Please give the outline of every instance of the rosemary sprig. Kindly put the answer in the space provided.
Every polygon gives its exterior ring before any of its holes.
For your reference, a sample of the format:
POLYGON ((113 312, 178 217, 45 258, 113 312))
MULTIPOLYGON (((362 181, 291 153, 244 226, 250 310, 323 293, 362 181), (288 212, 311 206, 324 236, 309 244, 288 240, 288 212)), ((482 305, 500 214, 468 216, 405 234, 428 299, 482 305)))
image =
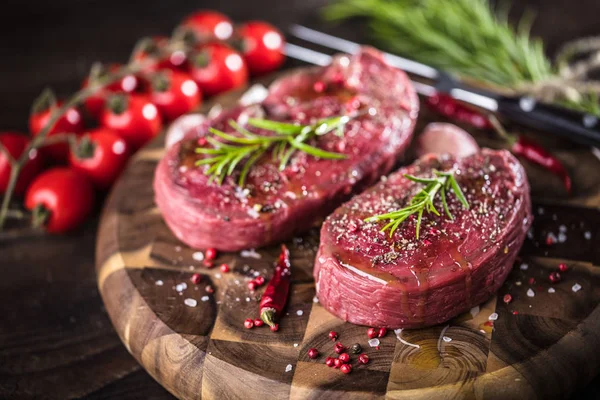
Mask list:
MULTIPOLYGON (((515 28, 508 23, 509 6, 502 2, 493 10, 488 0, 339 0, 325 8, 325 17, 331 20, 340 20, 355 17, 366 18, 374 39, 383 47, 391 51, 455 74, 462 78, 487 86, 506 94, 530 94, 548 102, 555 102, 567 107, 599 115, 600 111, 594 88, 570 77, 569 70, 552 64, 545 54, 543 41, 529 37, 532 20, 532 13, 525 13, 515 28), (581 92, 565 89, 570 87, 582 87, 581 92)), ((570 61, 575 60, 579 53, 565 55, 566 60, 562 60, 563 67, 570 61)), ((589 71, 588 65, 583 71, 589 71)))
POLYGON ((376 222, 384 220, 390 221, 380 230, 383 232, 390 229, 390 238, 400 224, 412 215, 417 213, 416 234, 418 240, 422 217, 424 212, 433 213, 438 216, 441 216, 433 203, 439 191, 441 197, 442 203, 445 214, 449 219, 453 219, 446 200, 446 192, 452 189, 452 191, 464 207, 468 209, 469 205, 463 193, 454 176, 454 171, 443 172, 435 170, 433 178, 422 178, 407 174, 403 175, 409 180, 426 185, 425 188, 421 189, 410 201, 408 206, 399 210, 366 218, 365 222, 376 222))
POLYGON ((243 186, 251 168, 267 151, 271 150, 273 159, 279 161, 279 169, 283 170, 295 152, 300 151, 318 158, 331 159, 342 159, 347 157, 343 154, 330 152, 306 143, 315 137, 322 136, 333 131, 342 132, 344 125, 354 117, 348 116, 337 116, 320 120, 312 125, 301 125, 262 119, 248 119, 248 126, 273 132, 273 135, 261 135, 250 131, 230 119, 229 124, 240 136, 234 135, 212 128, 208 128, 212 135, 205 138, 212 147, 200 147, 196 149, 196 153, 210 156, 196 161, 196 166, 209 165, 204 174, 210 175, 209 182, 216 180, 220 186, 226 177, 231 175, 238 165, 242 166, 238 182, 238 186, 243 186))

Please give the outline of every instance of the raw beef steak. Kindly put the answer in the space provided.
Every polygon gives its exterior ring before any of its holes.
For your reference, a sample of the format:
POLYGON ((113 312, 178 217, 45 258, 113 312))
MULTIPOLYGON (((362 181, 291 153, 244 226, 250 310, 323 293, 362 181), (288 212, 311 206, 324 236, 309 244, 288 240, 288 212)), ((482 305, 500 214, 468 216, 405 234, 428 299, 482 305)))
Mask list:
MULTIPOLYGON (((258 247, 274 242, 280 242, 306 230, 321 220, 355 192, 366 187, 391 170, 410 142, 418 110, 418 98, 407 76, 401 71, 387 65, 379 52, 372 49, 364 49, 354 56, 337 56, 329 67, 305 69, 282 78, 271 85, 268 96, 262 103, 236 107, 209 118, 186 134, 182 140, 170 147, 157 167, 154 184, 157 204, 167 224, 178 238, 193 248, 214 248, 229 251, 258 247), (309 125, 323 118, 342 115, 359 115, 344 126, 343 135, 326 134, 309 143, 327 151, 346 154, 343 160, 320 159, 297 151, 283 172, 278 169, 279 162, 267 154, 252 168, 243 187, 237 186, 239 171, 234 172, 222 185, 210 181, 204 172, 208 166, 197 167, 194 162, 206 156, 194 153, 199 144, 208 133, 209 127, 236 134, 229 124, 232 119, 243 125, 252 117, 309 125)), ((249 128, 253 132, 266 135, 270 132, 249 128)))
POLYGON ((318 299, 323 306, 341 319, 357 324, 391 328, 417 328, 441 323, 483 302, 496 292, 507 277, 532 221, 529 188, 525 172, 516 158, 508 152, 485 149, 466 158, 456 159, 449 155, 427 155, 384 179, 378 184, 344 204, 328 217, 321 230, 321 240, 314 271, 318 299), (424 185, 404 178, 405 173, 427 178, 432 177, 434 169, 441 171, 455 170, 455 176, 470 206, 467 210, 451 192, 447 194, 448 205, 454 219, 450 219, 444 214, 439 194, 434 203, 442 216, 424 213, 419 238, 415 238, 416 218, 404 220, 390 239, 389 231, 379 232, 386 222, 368 223, 363 220, 370 216, 387 213, 403 208, 424 185))

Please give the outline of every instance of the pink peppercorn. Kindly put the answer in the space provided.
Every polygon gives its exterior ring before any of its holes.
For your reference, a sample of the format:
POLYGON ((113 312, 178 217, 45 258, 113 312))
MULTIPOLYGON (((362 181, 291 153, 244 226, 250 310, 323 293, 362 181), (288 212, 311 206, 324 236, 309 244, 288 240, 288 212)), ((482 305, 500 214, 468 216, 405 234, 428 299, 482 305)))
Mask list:
POLYGON ((196 284, 196 285, 200 283, 202 279, 202 276, 200 274, 196 273, 194 273, 191 277, 190 279, 192 283, 196 284))

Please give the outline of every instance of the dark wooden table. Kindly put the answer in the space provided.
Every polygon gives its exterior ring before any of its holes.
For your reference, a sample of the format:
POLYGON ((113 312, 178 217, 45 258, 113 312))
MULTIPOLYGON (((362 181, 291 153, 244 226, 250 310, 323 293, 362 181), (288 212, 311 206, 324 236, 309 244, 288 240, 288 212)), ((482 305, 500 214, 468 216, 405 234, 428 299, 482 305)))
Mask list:
MULTIPOLYGON (((171 395, 148 376, 123 347, 111 325, 97 291, 93 264, 97 217, 79 231, 67 236, 34 236, 0 240, 0 380, 0 398, 171 399, 171 395)), ((200 7, 217 7, 236 20, 265 19, 283 28, 292 21, 323 28, 317 17, 317 10, 326 0, 184 1, 172 2, 152 0, 72 0, 36 1, 4 0, 0 19, 0 94, 0 130, 8 128, 25 130, 30 103, 45 86, 50 86, 63 96, 77 89, 93 61, 124 61, 137 38, 152 34, 167 34, 184 15, 200 7)), ((526 3, 539 11, 534 33, 546 39, 550 53, 566 40, 586 35, 600 34, 597 17, 600 6, 596 0, 580 0, 576 3, 565 0, 530 0, 518 2, 517 9, 522 9, 526 3)), ((335 33, 365 42, 365 33, 359 23, 330 29, 335 33)), ((600 399, 600 377, 572 397, 579 399, 600 399)))

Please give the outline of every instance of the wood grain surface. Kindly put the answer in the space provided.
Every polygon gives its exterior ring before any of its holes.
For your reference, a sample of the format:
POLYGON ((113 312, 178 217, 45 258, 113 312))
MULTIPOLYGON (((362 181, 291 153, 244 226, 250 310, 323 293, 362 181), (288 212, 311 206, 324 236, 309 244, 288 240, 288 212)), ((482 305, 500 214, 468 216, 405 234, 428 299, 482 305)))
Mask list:
MULTIPOLYGON (((147 374, 121 343, 109 320, 96 287, 94 252, 98 222, 97 216, 76 232, 62 236, 20 234, 2 235, 0 239, 0 268, 2 272, 0 283, 0 399, 141 399, 170 400, 174 397, 147 374)), ((289 0, 219 0, 182 0, 175 2, 160 0, 70 0, 40 1, 5 0, 2 5, 0 36, 4 39, 0 51, 0 127, 27 131, 27 118, 32 100, 46 87, 51 87, 64 97, 77 89, 94 61, 125 61, 136 40, 145 35, 170 33, 174 25, 188 13, 198 8, 217 8, 238 21, 249 19, 264 19, 282 28, 293 22, 305 24, 362 42, 369 41, 360 21, 338 26, 325 25, 318 17, 318 9, 330 0, 293 1, 289 0)), ((526 0, 513 3, 517 12, 527 7, 535 9, 538 17, 533 27, 534 35, 542 37, 548 45, 548 52, 552 55, 560 44, 577 37, 599 34, 597 19, 599 5, 597 0, 526 0)), ((600 399, 600 372, 589 386, 584 378, 575 382, 576 390, 569 398, 580 400, 600 399)), ((97 199, 98 215, 104 198, 100 195, 97 199)), ((569 375, 558 382, 574 380, 569 375)), ((582 171, 578 174, 586 175, 597 171, 582 171)), ((286 67, 299 64, 288 61, 286 67)), ((580 250, 589 253, 590 248, 580 250)))
MULTIPOLYGON (((221 253, 214 264, 228 263, 233 270, 225 275, 217 268, 208 269, 193 257, 197 252, 178 241, 169 231, 153 201, 152 176, 162 152, 162 136, 152 144, 138 153, 107 201, 99 231, 96 261, 99 289, 113 323, 127 349, 157 381, 178 397, 188 399, 260 399, 267 393, 276 398, 304 399, 321 397, 419 399, 457 398, 492 399, 532 398, 543 399, 563 397, 593 378, 600 367, 600 254, 597 245, 600 234, 600 175, 588 173, 600 169, 600 162, 587 149, 575 148, 557 152, 574 176, 575 195, 568 197, 557 178, 526 163, 534 201, 535 222, 513 272, 496 297, 474 310, 440 326, 401 332, 402 339, 419 347, 407 346, 391 332, 381 340, 380 349, 370 348, 365 328, 340 321, 315 302, 312 268, 318 241, 318 229, 288 242, 292 254, 293 284, 287 309, 277 334, 265 328, 244 329, 243 319, 257 317, 257 296, 246 287, 255 271, 269 278, 279 247, 258 249, 259 259, 236 253, 221 253), (372 360, 367 366, 356 366, 349 376, 324 365, 325 356, 333 354, 333 342, 326 337, 330 329, 338 332, 344 345, 361 344, 372 360), (559 284, 550 285, 547 276, 563 261, 571 267, 559 284), (307 350, 313 346, 322 352, 317 360, 308 359, 307 350), (546 245, 545 239, 550 232, 559 239, 553 246, 546 245), (193 272, 204 276, 199 286, 190 282, 193 272), (514 300, 506 305, 501 298, 509 292, 514 300), (488 318, 494 312, 499 316, 491 327, 488 318), (582 285, 580 292, 571 290, 574 284, 582 285), (197 306, 185 305, 192 298, 197 306)), ((502 145, 488 132, 473 132, 481 146, 495 147, 502 145)), ((225 107, 232 105, 240 94, 232 93, 214 101, 225 107)), ((436 117, 424 111, 419 118, 417 132, 436 117)))

